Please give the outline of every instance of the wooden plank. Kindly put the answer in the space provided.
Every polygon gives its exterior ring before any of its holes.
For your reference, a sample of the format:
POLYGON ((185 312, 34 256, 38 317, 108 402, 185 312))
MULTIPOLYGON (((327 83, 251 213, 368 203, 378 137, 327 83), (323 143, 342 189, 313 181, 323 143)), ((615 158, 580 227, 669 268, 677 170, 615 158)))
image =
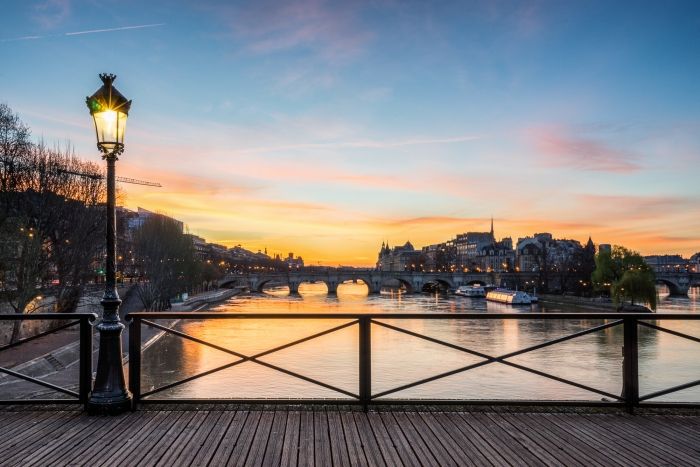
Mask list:
POLYGON ((382 456, 381 450, 367 418, 366 412, 355 412, 354 414, 355 422, 361 441, 365 456, 370 466, 382 466, 386 465, 382 456))
POLYGON ((234 465, 238 466, 243 465, 253 442, 261 418, 262 412, 258 411, 251 411, 243 427, 230 457, 227 462, 227 465, 234 465))
POLYGON ((696 425, 687 422, 689 420, 697 417, 684 416, 672 415, 654 415, 653 418, 667 426, 670 426, 685 432, 700 433, 700 424, 696 425))
POLYGON ((298 443, 298 464, 301 466, 314 466, 314 431, 313 412, 309 410, 300 411, 299 445, 298 443))
POLYGON ((399 466, 403 464, 400 456, 380 416, 375 412, 368 412, 366 415, 368 423, 378 444, 379 450, 385 463, 389 466, 399 466))
POLYGON ((134 450, 133 463, 128 459, 124 462, 128 465, 151 466, 156 465, 172 446, 179 436, 187 426, 196 413, 192 411, 178 412, 171 412, 171 418, 162 424, 144 443, 134 450))
MULTIPOLYGON (((393 415, 399 427, 405 436, 420 462, 424 465, 447 465, 436 458, 436 454, 441 460, 445 457, 437 453, 433 453, 423 440, 420 435, 413 426, 406 413, 402 412, 394 412, 393 415)), ((448 462, 451 464, 454 462, 448 462)))
POLYGON ((91 421, 88 417, 81 419, 81 426, 76 426, 71 430, 65 431, 56 439, 52 442, 47 440, 44 445, 39 449, 34 450, 30 456, 25 457, 22 461, 22 466, 41 465, 59 465, 61 457, 76 450, 80 450, 81 446, 88 445, 90 438, 94 439, 95 433, 102 432, 105 426, 109 428, 118 423, 106 417, 102 418, 97 418, 93 417, 91 421))
POLYGON ((696 456, 700 455, 700 431, 696 432, 695 431, 673 426, 665 423, 663 419, 659 417, 639 417, 635 417, 634 422, 640 424, 645 429, 649 429, 655 433, 661 433, 669 445, 685 451, 690 454, 696 456))
POLYGON ((25 416, 18 420, 19 423, 7 431, 3 430, 3 435, 0 439, 0 459, 1 457, 1 453, 5 451, 6 447, 16 441, 15 436, 24 437, 29 435, 34 428, 38 428, 43 425, 50 423, 54 420, 66 416, 63 414, 71 412, 53 412, 45 411, 43 412, 26 412, 25 416))
POLYGON ((198 438, 200 439, 207 436, 209 430, 205 431, 202 426, 209 412, 203 411, 196 411, 194 415, 164 454, 157 462, 158 464, 171 466, 175 464, 184 453, 196 451, 200 448, 193 439, 198 438), (193 441, 195 444, 190 446, 193 441))
MULTIPOLYGON (((147 428, 138 439, 131 443, 129 449, 123 454, 118 454, 117 457, 121 457, 120 463, 128 465, 140 465, 141 460, 153 450, 159 442, 176 424, 179 419, 185 412, 162 411, 162 415, 157 422, 147 428)), ((113 463, 110 460, 109 464, 113 463)))
MULTIPOLYGON (((119 433, 102 443, 97 442, 85 452, 85 458, 91 459, 91 463, 96 466, 100 466, 103 462, 109 465, 118 465, 145 436, 159 424, 161 420, 167 417, 166 412, 145 412, 137 414, 139 415, 127 431, 119 433)), ((81 462, 76 457, 76 462, 81 462)))
POLYGON ((4 445, 0 458, 5 458, 11 456, 16 453, 32 447, 36 443, 41 444, 44 438, 57 430, 58 426, 62 428, 75 422, 78 418, 77 413, 63 412, 59 412, 58 416, 49 420, 47 423, 38 423, 34 425, 26 432, 13 437, 8 444, 4 445))
POLYGON ((348 451, 348 454, 351 466, 364 465, 368 464, 362 445, 354 418, 351 412, 343 411, 340 415, 342 425, 345 436, 345 440, 348 451))
POLYGON ((492 413, 483 413, 484 419, 490 419, 502 432, 507 434, 512 439, 516 441, 535 458, 539 459, 539 463, 550 466, 559 466, 566 465, 566 463, 554 456, 541 444, 534 437, 524 433, 507 421, 507 419, 500 414, 492 413))
POLYGON ((379 416, 388 434, 391 438, 398 454, 402 462, 405 466, 416 467, 420 467, 421 463, 417 458, 416 453, 411 446, 410 443, 403 433, 396 420, 390 412, 382 412, 379 416))
POLYGON ((350 460, 341 419, 337 410, 333 409, 327 409, 327 416, 330 440, 331 454, 332 461, 334 466, 350 465, 350 460))
POLYGON ((441 465, 459 465, 458 459, 453 457, 450 452, 445 449, 443 443, 429 427, 419 412, 407 412, 406 416, 427 447, 440 464, 441 465))
POLYGON ((643 451, 651 451, 652 446, 655 453, 666 458, 675 458, 679 464, 696 462, 696 453, 692 452, 689 454, 685 453, 686 447, 681 443, 676 443, 672 440, 667 439, 664 435, 658 432, 651 433, 651 427, 644 429, 640 425, 645 422, 642 418, 636 419, 634 423, 629 423, 628 417, 612 415, 596 415, 593 419, 587 415, 581 415, 593 421, 605 420, 605 423, 601 423, 601 426, 617 436, 624 436, 624 439, 633 444, 635 444, 643 451))
POLYGON ((22 431, 22 427, 28 424, 31 425, 39 415, 49 416, 53 413, 46 411, 24 411, 22 412, 0 412, 0 420, 2 420, 3 428, 3 435, 5 439, 10 436, 11 436, 16 432, 22 431))
MULTIPOLYGON (((252 423, 252 412, 246 411, 238 411, 228 427, 210 460, 209 465, 214 466, 218 466, 227 465, 230 457, 233 451, 236 447, 239 439, 244 428, 249 422, 250 417, 252 423)), ((257 418, 254 422, 257 423, 257 418)))
POLYGON ((252 467, 257 467, 262 465, 269 438, 274 417, 274 412, 270 411, 262 411, 260 420, 245 461, 245 466, 252 467))
POLYGON ((578 431, 586 431, 592 437, 598 440, 606 446, 606 452, 613 452, 630 460, 633 465, 658 465, 664 461, 658 457, 642 455, 637 447, 625 442, 623 438, 612 436, 608 431, 604 429, 597 423, 593 423, 583 417, 579 414, 571 414, 563 413, 558 415, 563 422, 568 424, 578 431))
POLYGON ((220 411, 207 411, 205 417, 201 422, 195 433, 186 443, 179 456, 173 459, 172 466, 193 466, 194 460, 205 445, 211 433, 214 429, 224 413, 220 411))
POLYGON ((437 413, 429 412, 418 412, 427 430, 431 431, 433 435, 440 443, 445 451, 460 465, 477 464, 476 458, 479 460, 478 465, 491 465, 470 443, 461 443, 457 441, 453 434, 445 430, 443 426, 437 419, 437 413), (466 451, 464 447, 472 448, 466 451))
POLYGON ((299 411, 291 411, 287 413, 287 420, 284 433, 284 438, 282 447, 280 467, 296 467, 299 450, 300 424, 301 415, 299 411))
POLYGON ((17 463, 24 465, 29 465, 33 462, 40 459, 45 455, 49 453, 55 448, 60 447, 62 443, 99 421, 98 419, 85 417, 76 417, 65 423, 60 425, 60 429, 55 429, 45 433, 34 443, 28 445, 21 449, 15 449, 3 456, 2 462, 10 465, 17 463))
MULTIPOLYGON (((595 464, 590 460, 586 459, 586 462, 582 462, 575 456, 570 453, 577 452, 574 447, 560 441, 563 441, 552 433, 541 428, 524 414, 518 414, 501 413, 497 414, 489 414, 493 418, 498 418, 504 422, 504 426, 508 424, 522 436, 529 438, 539 449, 542 453, 546 452, 553 460, 553 464, 561 464, 569 466, 581 466, 595 464)), ((538 457, 542 457, 541 452, 537 452, 538 457)))
POLYGON ((649 465, 649 461, 642 458, 637 458, 635 452, 630 452, 623 447, 611 442, 606 438, 600 436, 593 430, 581 423, 567 419, 561 414, 554 414, 550 413, 544 414, 529 414, 534 419, 541 419, 543 424, 549 424, 577 439, 582 443, 582 449, 588 454, 589 458, 594 456, 601 459, 604 465, 611 465, 617 463, 624 466, 633 465, 649 465), (589 449, 584 448, 587 445, 589 449))
POLYGON ((476 432, 483 436, 484 440, 488 442, 500 455, 506 459, 509 464, 516 465, 523 463, 532 465, 541 464, 542 462, 505 433, 493 422, 490 419, 483 417, 483 414, 475 412, 459 413, 462 419, 476 432))
POLYGON ((477 451, 483 455, 487 459, 489 463, 495 466, 507 465, 508 463, 498 450, 493 447, 487 440, 482 437, 481 433, 474 430, 472 426, 467 423, 458 413, 445 413, 443 419, 446 430, 450 431, 450 424, 465 438, 474 446, 477 451))
POLYGON ((262 465, 267 466, 280 466, 287 419, 287 412, 283 410, 279 410, 274 413, 274 417, 269 437, 267 448, 266 448, 262 465))
MULTIPOLYGON (((542 436, 550 441, 556 449, 566 450, 570 450, 570 456, 576 460, 575 464, 581 463, 585 465, 590 465, 604 467, 610 465, 611 459, 605 456, 600 454, 599 450, 593 448, 579 437, 571 434, 567 431, 559 427, 554 423, 547 423, 545 419, 541 417, 533 416, 533 414, 518 414, 511 423, 516 423, 523 430, 531 430, 539 432, 542 436)), ((626 465, 622 462, 617 462, 613 459, 611 460, 622 467, 626 465)))
POLYGON ((322 408, 315 408, 314 413, 314 464, 321 466, 332 465, 331 449, 330 444, 331 443, 327 416, 325 410, 322 408))
POLYGON ((94 431, 91 430, 81 442, 70 447, 64 454, 59 457, 52 459, 52 463, 56 465, 67 465, 71 463, 72 459, 90 459, 89 455, 87 452, 90 448, 94 448, 99 444, 101 449, 106 449, 107 446, 114 441, 115 436, 106 436, 111 433, 121 433, 125 428, 130 430, 134 426, 134 422, 142 415, 137 413, 126 416, 119 417, 115 420, 111 420, 110 418, 106 418, 107 422, 98 429, 94 431), (98 440, 103 441, 101 444, 98 440))
POLYGON ((221 441, 235 416, 236 411, 224 410, 220 412, 210 412, 214 415, 218 414, 220 416, 213 423, 212 428, 198 451, 192 456, 185 458, 182 463, 178 462, 178 464, 192 466, 196 466, 207 465, 219 446, 221 441))

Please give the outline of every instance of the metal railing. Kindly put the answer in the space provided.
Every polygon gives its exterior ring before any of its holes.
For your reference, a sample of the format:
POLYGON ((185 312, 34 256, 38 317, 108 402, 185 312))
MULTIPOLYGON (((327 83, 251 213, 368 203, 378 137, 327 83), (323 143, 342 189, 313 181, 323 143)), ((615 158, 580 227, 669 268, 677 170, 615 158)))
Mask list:
POLYGON ((75 326, 79 326, 79 362, 78 391, 59 386, 5 367, 0 366, 0 372, 21 380, 70 396, 70 398, 34 398, 0 399, 0 404, 21 404, 64 403, 73 404, 77 403, 86 404, 92 387, 93 323, 97 320, 97 315, 93 313, 36 313, 34 314, 0 314, 0 322, 31 321, 43 320, 50 321, 69 321, 54 328, 0 347, 0 353, 9 349, 14 348, 57 332, 75 326))
POLYGON ((366 409, 371 404, 447 404, 619 406, 631 409, 642 406, 654 407, 667 406, 699 407, 698 403, 651 402, 651 399, 700 385, 700 379, 643 395, 639 394, 639 352, 638 327, 642 326, 700 343, 700 338, 662 327, 648 321, 682 321, 700 320, 700 314, 594 313, 516 313, 494 314, 474 313, 408 314, 379 313, 369 314, 329 313, 227 313, 205 312, 140 312, 127 315, 130 321, 129 368, 129 381, 135 408, 137 403, 199 402, 254 403, 329 403, 360 404, 366 409), (549 400, 421 399, 381 399, 397 392, 488 365, 498 363, 603 396, 608 400, 549 400), (606 323, 500 355, 491 355, 387 323, 387 320, 567 320, 572 321, 602 320, 606 323), (622 391, 619 395, 510 361, 514 357, 617 326, 623 326, 622 391), (383 327, 478 357, 481 361, 379 392, 372 393, 372 325, 383 327), (347 397, 335 399, 215 399, 157 398, 153 396, 164 391, 238 365, 245 362, 252 362, 338 393, 347 397), (203 320, 268 320, 272 319, 291 320, 331 320, 348 319, 346 323, 328 329, 252 355, 248 355, 198 338, 181 331, 156 323, 154 319, 203 320), (354 325, 358 326, 359 350, 358 389, 355 393, 261 360, 265 356, 354 325), (143 324, 167 333, 226 353, 238 358, 232 362, 144 392, 141 387, 141 330, 143 324))

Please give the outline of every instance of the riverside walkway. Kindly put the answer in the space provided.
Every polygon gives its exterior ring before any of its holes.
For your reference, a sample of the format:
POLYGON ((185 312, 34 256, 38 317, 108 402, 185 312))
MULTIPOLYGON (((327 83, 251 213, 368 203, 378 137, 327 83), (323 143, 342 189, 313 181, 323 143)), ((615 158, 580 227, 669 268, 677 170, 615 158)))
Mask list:
POLYGON ((0 408, 0 466, 61 465, 224 465, 325 466, 370 465, 374 466, 525 465, 607 466, 700 465, 700 417, 693 411, 690 415, 598 413, 589 410, 561 411, 552 408, 530 412, 521 409, 480 407, 465 411, 418 407, 411 409, 382 408, 365 413, 354 408, 337 406, 247 407, 209 404, 205 405, 156 405, 119 416, 88 416, 78 408, 62 407, 52 410, 15 406, 0 408))

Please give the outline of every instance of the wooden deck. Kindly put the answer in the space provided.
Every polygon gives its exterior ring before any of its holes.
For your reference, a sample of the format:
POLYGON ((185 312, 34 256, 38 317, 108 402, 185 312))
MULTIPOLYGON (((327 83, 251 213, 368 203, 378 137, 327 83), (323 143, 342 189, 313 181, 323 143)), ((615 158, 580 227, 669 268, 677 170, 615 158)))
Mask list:
POLYGON ((641 415, 581 413, 527 413, 510 410, 444 411, 440 409, 386 410, 368 413, 336 407, 251 409, 209 405, 204 407, 155 407, 115 417, 90 417, 77 410, 65 409, 40 410, 19 407, 0 409, 0 466, 107 465, 274 465, 278 466, 401 465, 411 466, 430 465, 543 465, 590 466, 700 465, 700 415, 641 415))

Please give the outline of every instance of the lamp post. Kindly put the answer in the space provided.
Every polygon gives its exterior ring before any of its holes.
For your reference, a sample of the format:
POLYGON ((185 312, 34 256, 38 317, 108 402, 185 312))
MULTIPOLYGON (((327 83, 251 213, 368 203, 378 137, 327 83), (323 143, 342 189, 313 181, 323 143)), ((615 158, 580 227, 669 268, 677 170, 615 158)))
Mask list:
POLYGON ((85 99, 95 125, 98 147, 107 163, 107 204, 106 208, 107 220, 106 242, 107 246, 105 291, 101 303, 103 307, 103 317, 96 327, 100 334, 99 354, 95 382, 87 405, 88 413, 120 413, 131 408, 132 396, 126 387, 122 361, 122 349, 121 336, 124 326, 120 321, 118 310, 121 303, 116 287, 116 274, 115 267, 116 253, 115 162, 124 149, 123 139, 125 126, 131 103, 111 85, 117 76, 111 74, 101 74, 102 86, 91 96, 85 99))

